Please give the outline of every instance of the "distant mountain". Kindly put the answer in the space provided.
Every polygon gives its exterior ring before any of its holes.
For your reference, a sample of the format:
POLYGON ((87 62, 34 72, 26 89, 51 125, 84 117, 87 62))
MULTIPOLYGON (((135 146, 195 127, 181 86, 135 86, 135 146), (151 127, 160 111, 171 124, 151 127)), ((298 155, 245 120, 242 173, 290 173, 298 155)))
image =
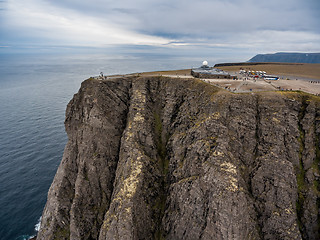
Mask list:
POLYGON ((320 53, 277 53, 273 54, 259 54, 250 59, 248 62, 277 62, 296 63, 320 63, 320 53))

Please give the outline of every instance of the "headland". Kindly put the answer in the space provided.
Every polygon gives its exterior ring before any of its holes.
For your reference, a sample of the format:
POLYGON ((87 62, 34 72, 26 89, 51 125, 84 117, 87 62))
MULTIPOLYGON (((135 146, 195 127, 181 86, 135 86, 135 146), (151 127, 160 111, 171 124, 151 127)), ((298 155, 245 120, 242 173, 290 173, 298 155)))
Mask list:
MULTIPOLYGON (((43 212, 37 240, 60 239, 98 240, 115 239, 175 239, 179 240, 208 239, 295 239, 320 239, 320 207, 320 97, 302 92, 288 92, 272 91, 238 94, 219 88, 187 75, 187 70, 153 73, 136 76, 91 78, 83 82, 79 91, 67 106, 65 124, 68 140, 62 160, 49 191, 47 203, 43 212)), ((229 80, 236 82, 245 82, 241 80, 229 80)))

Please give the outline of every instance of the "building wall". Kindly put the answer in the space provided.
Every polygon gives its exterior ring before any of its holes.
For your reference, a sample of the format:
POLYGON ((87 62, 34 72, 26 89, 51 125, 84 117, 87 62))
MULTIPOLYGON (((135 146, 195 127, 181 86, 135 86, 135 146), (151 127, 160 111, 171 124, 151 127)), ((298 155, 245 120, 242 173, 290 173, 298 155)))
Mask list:
POLYGON ((226 74, 210 74, 200 73, 192 71, 191 70, 191 75, 197 78, 215 79, 231 79, 234 77, 226 74))

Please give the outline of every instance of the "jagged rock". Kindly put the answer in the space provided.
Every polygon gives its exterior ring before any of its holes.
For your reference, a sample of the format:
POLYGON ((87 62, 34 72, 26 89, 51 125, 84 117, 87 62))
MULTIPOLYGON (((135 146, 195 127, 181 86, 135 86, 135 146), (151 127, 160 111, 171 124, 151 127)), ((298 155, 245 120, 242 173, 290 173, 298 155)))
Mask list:
POLYGON ((234 94, 220 90, 199 80, 175 79, 160 77, 128 77, 104 80, 90 79, 85 81, 67 108, 65 125, 69 139, 63 158, 49 192, 37 239, 244 239, 319 239, 319 207, 320 203, 319 170, 320 103, 319 98, 301 93, 279 93, 275 92, 248 94, 234 94))

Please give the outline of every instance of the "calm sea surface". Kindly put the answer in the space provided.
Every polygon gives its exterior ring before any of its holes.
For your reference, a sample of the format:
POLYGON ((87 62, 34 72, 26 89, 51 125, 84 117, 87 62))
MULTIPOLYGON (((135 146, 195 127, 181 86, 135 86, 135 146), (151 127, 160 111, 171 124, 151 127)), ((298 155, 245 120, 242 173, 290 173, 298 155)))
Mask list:
POLYGON ((0 198, 0 240, 6 240, 27 239, 36 233, 35 227, 39 220, 46 201, 47 193, 61 159, 67 138, 64 128, 65 109, 67 104, 78 90, 82 81, 101 72, 107 74, 128 73, 157 70, 178 69, 189 68, 200 64, 199 59, 175 59, 166 57, 148 56, 111 56, 95 54, 77 55, 66 55, 0 54, 0 198))

